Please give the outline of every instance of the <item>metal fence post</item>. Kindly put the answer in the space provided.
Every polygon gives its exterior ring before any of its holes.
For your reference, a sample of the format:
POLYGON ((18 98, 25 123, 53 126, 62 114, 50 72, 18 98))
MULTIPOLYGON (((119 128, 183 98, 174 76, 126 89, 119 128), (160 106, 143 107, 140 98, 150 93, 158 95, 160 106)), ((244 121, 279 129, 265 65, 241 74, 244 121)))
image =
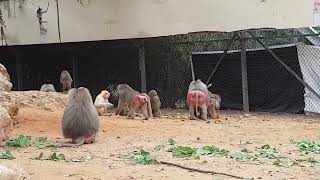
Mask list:
POLYGON ((193 64, 192 58, 192 54, 190 54, 189 59, 190 60, 191 72, 192 76, 192 80, 195 81, 195 76, 193 64))
POLYGON ((249 112, 249 103, 248 86, 247 68, 246 47, 246 40, 244 39, 240 35, 241 39, 240 38, 241 48, 241 62, 242 80, 242 84, 243 102, 243 108, 244 112, 249 112))
POLYGON ((142 43, 139 47, 139 64, 140 68, 141 84, 141 92, 145 92, 147 91, 146 88, 146 77, 145 60, 145 48, 143 44, 142 43))
POLYGON ((74 54, 72 57, 73 72, 73 78, 74 88, 77 88, 78 84, 78 62, 76 57, 75 56, 74 54))

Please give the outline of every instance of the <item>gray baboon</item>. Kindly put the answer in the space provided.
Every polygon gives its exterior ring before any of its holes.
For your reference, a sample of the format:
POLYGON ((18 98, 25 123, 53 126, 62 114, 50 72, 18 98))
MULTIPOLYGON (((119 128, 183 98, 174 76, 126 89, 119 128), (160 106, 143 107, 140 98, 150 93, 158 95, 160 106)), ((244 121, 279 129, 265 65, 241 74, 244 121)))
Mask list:
POLYGON ((211 93, 212 92, 208 91, 209 95, 209 103, 207 109, 208 107, 208 115, 212 116, 210 117, 214 119, 220 118, 219 117, 218 112, 216 111, 220 109, 221 97, 220 95, 211 93))
POLYGON ((160 110, 161 106, 161 102, 156 90, 151 90, 148 94, 150 98, 151 105, 152 111, 153 116, 155 117, 159 117, 161 116, 161 112, 160 110))
POLYGON ((63 93, 68 92, 71 88, 71 87, 73 80, 71 77, 71 76, 68 71, 64 70, 63 70, 60 75, 60 82, 62 85, 62 91, 63 93))
POLYGON ((61 144, 61 146, 79 146, 83 144, 87 144, 94 143, 96 134, 99 128, 99 118, 98 113, 94 107, 91 95, 88 89, 83 87, 77 88, 79 89, 73 88, 68 92, 68 104, 64 112, 62 122, 62 130, 64 138, 71 138, 73 144, 61 144))
POLYGON ((141 108, 143 114, 145 118, 144 119, 152 118, 152 112, 150 100, 149 96, 145 93, 140 93, 132 89, 129 85, 125 84, 120 84, 118 87, 118 93, 119 97, 118 102, 118 107, 116 113, 116 115, 120 114, 122 111, 126 110, 127 107, 129 107, 129 118, 130 118, 134 119, 134 115, 136 111, 136 109, 141 108))
POLYGON ((53 85, 51 84, 43 84, 40 89, 40 91, 45 92, 56 92, 56 91, 53 85))
POLYGON ((188 92, 187 97, 187 101, 189 105, 189 111, 191 118, 191 119, 195 119, 198 115, 198 107, 201 111, 201 119, 206 120, 207 120, 207 106, 209 103, 209 95, 207 86, 199 79, 195 81, 193 81, 190 83, 188 92), (196 112, 196 116, 195 118, 195 114, 196 112))

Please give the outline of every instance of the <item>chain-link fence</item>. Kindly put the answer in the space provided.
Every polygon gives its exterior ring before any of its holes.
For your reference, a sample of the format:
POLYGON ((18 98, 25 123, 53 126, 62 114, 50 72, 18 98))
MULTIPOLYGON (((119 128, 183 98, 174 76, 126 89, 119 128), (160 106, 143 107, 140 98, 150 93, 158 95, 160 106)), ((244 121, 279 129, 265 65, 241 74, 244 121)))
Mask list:
POLYGON ((64 48, 56 45, 26 46, 0 49, 0 62, 6 66, 12 78, 15 90, 20 82, 20 90, 39 89, 44 82, 49 81, 59 88, 58 76, 62 69, 68 69, 75 77, 76 86, 84 86, 89 88, 94 98, 101 90, 106 88, 113 94, 110 100, 116 105, 117 99, 115 90, 118 84, 126 83, 138 91, 142 90, 143 80, 142 59, 145 59, 146 85, 148 92, 153 89, 157 90, 162 102, 162 107, 181 108, 187 108, 186 97, 189 84, 192 80, 191 65, 192 60, 195 78, 212 84, 210 91, 222 96, 221 108, 241 110, 244 106, 243 100, 246 94, 242 86, 246 84, 243 75, 243 69, 244 65, 241 60, 241 41, 246 43, 246 64, 249 110, 254 111, 283 112, 298 113, 309 111, 318 112, 320 98, 320 61, 320 38, 313 32, 320 29, 305 29, 272 30, 264 31, 260 30, 250 31, 255 38, 251 37, 249 33, 237 35, 230 46, 228 45, 235 33, 226 33, 206 32, 155 38, 92 42, 74 43, 66 44, 64 48), (144 58, 141 54, 140 45, 144 45, 144 58), (228 53, 223 54, 228 46, 228 53), (17 62, 21 63, 19 67, 17 62))
MULTIPOLYGON (((317 40, 320 42, 320 38, 314 35, 300 32, 296 30, 291 29, 289 30, 257 31, 252 34, 257 37, 269 48, 266 49, 255 39, 249 35, 241 37, 246 43, 247 50, 246 55, 247 78, 249 107, 251 111, 285 112, 294 113, 302 113, 306 111, 317 112, 316 106, 319 106, 320 99, 315 95, 313 91, 320 93, 320 63, 319 59, 320 55, 320 48, 314 45, 317 40), (269 50, 275 54, 272 55, 269 50), (275 56, 279 58, 280 62, 275 56)), ((193 66, 196 79, 202 79, 205 83, 213 72, 212 78, 208 83, 214 84, 210 90, 214 93, 219 94, 222 98, 221 109, 243 109, 243 95, 242 80, 243 70, 241 67, 241 57, 240 37, 232 42, 228 52, 221 61, 214 73, 213 70, 223 55, 229 40, 231 39, 232 33, 207 33, 205 34, 193 34, 161 38, 150 41, 146 41, 146 50, 147 90, 155 89, 158 91, 164 107, 186 107, 185 100, 189 83, 192 79, 190 61, 190 53, 192 58, 193 66)))

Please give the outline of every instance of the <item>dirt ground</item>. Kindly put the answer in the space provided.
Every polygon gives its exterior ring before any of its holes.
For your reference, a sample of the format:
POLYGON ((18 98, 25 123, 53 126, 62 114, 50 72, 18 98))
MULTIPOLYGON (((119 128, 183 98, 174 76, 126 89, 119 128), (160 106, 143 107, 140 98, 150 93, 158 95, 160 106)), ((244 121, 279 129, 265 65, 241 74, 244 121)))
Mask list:
MULTIPOLYGON (((225 176, 203 174, 163 165, 136 165, 125 156, 131 152, 140 148, 150 152, 158 160, 162 160, 204 170, 211 170, 228 173, 246 178, 263 179, 320 179, 320 168, 305 166, 280 167, 272 164, 272 160, 261 163, 253 161, 245 162, 239 162, 235 160, 223 157, 202 156, 198 159, 192 158, 180 158, 172 157, 172 153, 164 150, 160 151, 154 151, 154 147, 162 144, 168 146, 168 138, 173 138, 179 145, 197 147, 201 147, 205 145, 213 145, 233 151, 238 152, 244 147, 252 150, 265 144, 269 144, 277 149, 282 155, 298 159, 302 158, 296 146, 289 141, 292 139, 297 140, 308 139, 317 140, 320 136, 320 123, 319 118, 302 115, 270 114, 256 113, 245 116, 239 112, 229 111, 222 111, 223 123, 185 120, 180 118, 188 115, 178 115, 179 118, 157 119, 142 121, 139 117, 133 120, 115 116, 107 117, 101 117, 101 127, 95 144, 85 145, 78 148, 55 148, 38 149, 34 147, 26 148, 9 148, 16 159, 12 160, 0 160, 5 164, 16 164, 28 172, 30 179, 35 180, 64 180, 70 180, 89 179, 93 180, 106 179, 198 179, 205 180, 232 179, 225 176), (44 161, 30 159, 38 156, 42 151, 46 157, 53 152, 63 153, 68 161, 44 161), (79 159, 80 163, 74 160, 79 159)), ((19 123, 11 133, 11 138, 20 135, 28 135, 34 138, 44 136, 54 139, 63 138, 60 126, 63 110, 53 112, 28 108, 20 109, 17 119, 19 123)), ((314 155, 315 159, 320 160, 320 156, 314 155)))

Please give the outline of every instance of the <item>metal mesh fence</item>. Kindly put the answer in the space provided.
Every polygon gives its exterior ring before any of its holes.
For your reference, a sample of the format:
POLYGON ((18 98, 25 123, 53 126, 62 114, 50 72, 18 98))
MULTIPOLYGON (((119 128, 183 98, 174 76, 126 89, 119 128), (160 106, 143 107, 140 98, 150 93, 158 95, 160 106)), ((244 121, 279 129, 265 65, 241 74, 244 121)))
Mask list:
MULTIPOLYGON (((295 30, 289 30, 285 31, 268 31, 261 35, 261 32, 253 34, 260 38, 263 42, 287 67, 283 66, 273 55, 258 42, 249 36, 243 37, 246 42, 247 49, 246 56, 248 88, 249 104, 250 111, 286 112, 293 113, 302 113, 309 110, 314 111, 315 107, 320 100, 312 91, 320 92, 320 83, 318 83, 320 76, 320 48, 314 45, 314 40, 310 41, 309 35, 298 34, 295 30), (291 69, 297 77, 288 71, 287 68, 291 69), (305 84, 297 79, 299 76, 305 84)), ((222 34, 218 35, 220 40, 215 40, 211 41, 210 39, 217 39, 217 35, 214 33, 208 36, 198 35, 190 35, 178 37, 169 37, 146 42, 146 48, 147 90, 156 89, 158 92, 163 103, 163 107, 167 107, 186 108, 185 100, 188 86, 192 79, 190 61, 190 53, 192 58, 193 66, 196 79, 200 79, 206 82, 221 57, 232 34, 222 34)), ((236 39, 228 50, 217 69, 213 74, 213 78, 209 81, 213 86, 209 90, 214 93, 219 94, 222 98, 221 109, 235 109, 239 110, 243 109, 243 99, 242 78, 240 40, 236 39)))

